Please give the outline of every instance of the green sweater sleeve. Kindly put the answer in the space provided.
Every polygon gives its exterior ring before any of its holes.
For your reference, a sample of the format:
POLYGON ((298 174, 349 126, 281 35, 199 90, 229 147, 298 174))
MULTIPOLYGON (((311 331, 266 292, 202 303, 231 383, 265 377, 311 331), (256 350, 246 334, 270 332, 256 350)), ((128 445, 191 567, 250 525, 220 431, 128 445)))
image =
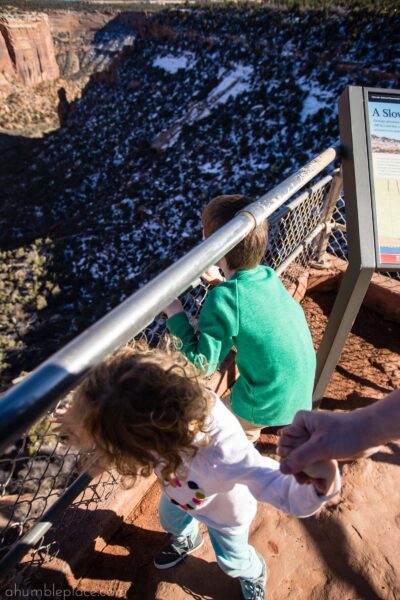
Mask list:
POLYGON ((182 312, 175 315, 167 320, 167 326, 171 334, 180 339, 182 343, 182 351, 190 361, 208 375, 212 374, 222 362, 234 344, 234 339, 238 331, 237 300, 236 281, 233 285, 223 284, 209 291, 200 313, 198 324, 198 337, 190 324, 186 313, 182 312))

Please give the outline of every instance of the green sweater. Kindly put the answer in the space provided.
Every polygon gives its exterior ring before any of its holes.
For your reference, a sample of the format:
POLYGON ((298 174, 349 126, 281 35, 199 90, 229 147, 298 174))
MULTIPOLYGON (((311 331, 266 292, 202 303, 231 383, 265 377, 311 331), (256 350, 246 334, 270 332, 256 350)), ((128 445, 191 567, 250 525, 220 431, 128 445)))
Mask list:
POLYGON ((204 365, 208 376, 215 371, 233 347, 237 349, 236 361, 240 375, 232 390, 231 403, 233 411, 241 417, 253 423, 268 426, 277 426, 291 423, 296 412, 301 409, 310 409, 316 364, 315 354, 311 337, 302 308, 289 294, 273 270, 268 267, 258 266, 251 269, 236 272, 232 278, 209 291, 203 305, 198 322, 199 336, 196 335, 184 312, 172 316, 167 322, 169 332, 182 340, 182 351, 191 362, 200 366, 204 365))

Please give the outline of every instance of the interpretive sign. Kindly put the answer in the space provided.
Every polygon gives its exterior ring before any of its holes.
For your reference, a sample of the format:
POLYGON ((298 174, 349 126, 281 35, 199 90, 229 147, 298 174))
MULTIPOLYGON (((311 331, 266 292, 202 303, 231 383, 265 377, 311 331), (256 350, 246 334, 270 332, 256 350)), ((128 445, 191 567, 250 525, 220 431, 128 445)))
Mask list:
POLYGON ((313 396, 314 405, 318 406, 336 366, 348 335, 356 318, 375 271, 400 271, 400 91, 349 86, 339 97, 339 122, 344 193, 346 217, 346 233, 348 252, 348 264, 335 300, 326 329, 317 352, 316 381, 313 396))
POLYGON ((367 118, 372 199, 375 222, 375 239, 378 268, 390 268, 391 264, 400 267, 400 92, 387 90, 364 90, 364 99, 367 118))

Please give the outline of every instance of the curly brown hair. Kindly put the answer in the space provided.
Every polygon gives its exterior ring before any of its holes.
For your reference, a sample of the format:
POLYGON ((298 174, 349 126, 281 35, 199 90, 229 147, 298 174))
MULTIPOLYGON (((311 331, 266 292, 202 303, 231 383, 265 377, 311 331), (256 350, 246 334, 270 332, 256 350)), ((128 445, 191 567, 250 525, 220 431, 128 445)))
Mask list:
MULTIPOLYGON (((237 271, 252 268, 260 264, 266 250, 268 239, 268 230, 267 221, 265 221, 254 229, 225 256, 229 269, 237 271)), ((207 205, 203 208, 202 219, 203 229, 205 238, 207 238, 233 218, 238 212, 245 209, 252 201, 250 197, 238 194, 236 195, 224 195, 218 196, 209 201, 207 205)))
POLYGON ((68 412, 68 427, 72 434, 72 442, 83 450, 89 453, 90 458, 86 460, 86 468, 94 461, 89 471, 94 473, 114 467, 123 477, 126 485, 129 480, 133 483, 138 475, 149 476, 156 466, 162 464, 162 476, 166 479, 177 471, 182 462, 182 454, 193 457, 197 450, 193 440, 199 431, 206 433, 206 421, 210 406, 211 397, 195 367, 178 352, 150 349, 141 342, 134 347, 123 347, 107 359, 88 376, 75 392, 72 404, 68 412))

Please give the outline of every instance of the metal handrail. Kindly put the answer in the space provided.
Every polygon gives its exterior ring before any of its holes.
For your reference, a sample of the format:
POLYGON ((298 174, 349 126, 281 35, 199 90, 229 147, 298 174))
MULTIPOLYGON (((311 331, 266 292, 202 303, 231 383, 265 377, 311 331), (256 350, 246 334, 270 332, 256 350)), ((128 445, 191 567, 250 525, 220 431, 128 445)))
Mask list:
POLYGON ((196 278, 235 247, 253 228, 267 218, 288 199, 336 159, 337 152, 336 148, 329 148, 248 207, 239 213, 227 224, 131 296, 43 363, 21 382, 16 385, 0 399, 0 454, 11 443, 27 430, 29 426, 55 405, 59 398, 80 382, 85 376, 109 354, 144 329, 177 296, 184 292, 196 278))

